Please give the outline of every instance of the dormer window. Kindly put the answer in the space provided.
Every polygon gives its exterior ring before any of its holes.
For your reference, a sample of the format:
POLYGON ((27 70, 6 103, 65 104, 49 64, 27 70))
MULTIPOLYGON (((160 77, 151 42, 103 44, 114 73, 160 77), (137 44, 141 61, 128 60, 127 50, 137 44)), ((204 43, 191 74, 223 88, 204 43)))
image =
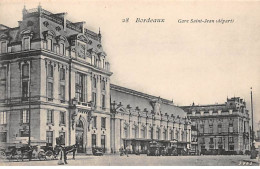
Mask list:
POLYGON ((2 41, 1 44, 1 53, 7 53, 7 42, 6 41, 2 41))
POLYGON ((23 39, 23 43, 22 46, 23 44, 23 49, 26 50, 30 50, 30 37, 24 37, 23 39))
POLYGON ((47 39, 47 49, 51 51, 52 51, 52 39, 47 39))
POLYGON ((55 53, 60 54, 60 47, 61 46, 57 45, 55 47, 55 53))
POLYGON ((60 45, 60 54, 63 55, 64 55, 64 50, 65 52, 64 45, 62 42, 60 45))

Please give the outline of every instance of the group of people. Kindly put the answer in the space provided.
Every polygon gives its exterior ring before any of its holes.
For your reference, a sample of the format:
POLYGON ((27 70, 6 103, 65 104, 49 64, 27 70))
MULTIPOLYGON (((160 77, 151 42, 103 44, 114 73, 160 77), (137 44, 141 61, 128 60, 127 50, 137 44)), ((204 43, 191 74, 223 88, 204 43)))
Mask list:
POLYGON ((120 154, 120 156, 127 155, 125 156, 129 157, 128 152, 131 150, 127 147, 124 149, 123 145, 119 150, 120 154))

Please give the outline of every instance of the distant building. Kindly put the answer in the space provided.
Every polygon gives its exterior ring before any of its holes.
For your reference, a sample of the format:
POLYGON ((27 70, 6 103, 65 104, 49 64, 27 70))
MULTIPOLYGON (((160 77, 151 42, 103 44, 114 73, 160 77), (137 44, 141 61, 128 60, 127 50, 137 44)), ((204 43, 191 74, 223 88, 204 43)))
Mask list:
POLYGON ((246 150, 250 150, 250 139, 249 114, 246 108, 246 104, 240 97, 234 97, 227 100, 227 102, 223 104, 205 105, 199 105, 183 106, 182 108, 187 112, 187 116, 191 119, 193 126, 191 128, 198 132, 198 148, 199 152, 204 153, 215 153, 222 154, 226 151, 232 151, 237 153, 246 152, 246 150))
POLYGON ((255 141, 255 148, 258 148, 258 152, 260 149, 260 120, 258 123, 258 129, 256 130, 255 141))

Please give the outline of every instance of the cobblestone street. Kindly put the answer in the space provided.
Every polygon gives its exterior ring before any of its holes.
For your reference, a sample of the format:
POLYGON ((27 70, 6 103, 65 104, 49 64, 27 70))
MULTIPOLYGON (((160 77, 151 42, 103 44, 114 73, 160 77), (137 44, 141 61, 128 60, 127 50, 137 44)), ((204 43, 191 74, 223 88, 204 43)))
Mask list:
MULTIPOLYGON (((129 155, 129 157, 125 156, 111 155, 105 155, 103 156, 76 156, 76 160, 71 159, 71 156, 68 157, 68 164, 66 165, 73 166, 87 166, 91 165, 96 166, 129 166, 133 165, 138 166, 195 166, 208 166, 206 165, 215 166, 229 166, 248 165, 252 165, 256 166, 260 164, 256 163, 257 160, 252 160, 256 162, 250 162, 250 157, 248 156, 190 156, 150 156, 142 155, 138 156, 134 155, 129 155)), ((53 166, 58 165, 58 160, 42 161, 30 161, 26 160, 23 162, 17 162, 1 161, 0 165, 9 166, 42 166, 46 165, 53 166)))

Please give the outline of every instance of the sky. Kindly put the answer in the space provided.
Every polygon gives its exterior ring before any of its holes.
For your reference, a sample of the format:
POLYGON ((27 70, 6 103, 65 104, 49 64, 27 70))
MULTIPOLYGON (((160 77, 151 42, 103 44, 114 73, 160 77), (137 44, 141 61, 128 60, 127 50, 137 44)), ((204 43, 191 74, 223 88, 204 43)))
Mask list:
POLYGON ((120 0, 93 1, 79 0, 44 0, 40 1, 20 0, 0 0, 0 23, 12 27, 19 25, 17 21, 22 20, 22 9, 25 4, 27 9, 38 7, 39 1, 43 8, 54 13, 67 12, 69 20, 75 22, 86 21, 85 27, 96 32, 101 28, 102 40, 102 45, 108 56, 113 74, 111 79, 112 83, 139 91, 171 100, 178 106, 194 104, 207 104, 224 103, 228 97, 240 97, 246 100, 248 109, 250 110, 250 87, 253 87, 253 101, 255 122, 260 121, 260 15, 260 2, 254 1, 186 1, 168 1, 128 0, 124 1, 120 0), (220 24, 216 23, 178 23, 179 19, 183 20, 200 19, 206 20, 232 19, 233 23, 220 24), (164 23, 136 23, 137 18, 165 19, 164 23), (121 21, 129 17, 129 23, 121 21))

